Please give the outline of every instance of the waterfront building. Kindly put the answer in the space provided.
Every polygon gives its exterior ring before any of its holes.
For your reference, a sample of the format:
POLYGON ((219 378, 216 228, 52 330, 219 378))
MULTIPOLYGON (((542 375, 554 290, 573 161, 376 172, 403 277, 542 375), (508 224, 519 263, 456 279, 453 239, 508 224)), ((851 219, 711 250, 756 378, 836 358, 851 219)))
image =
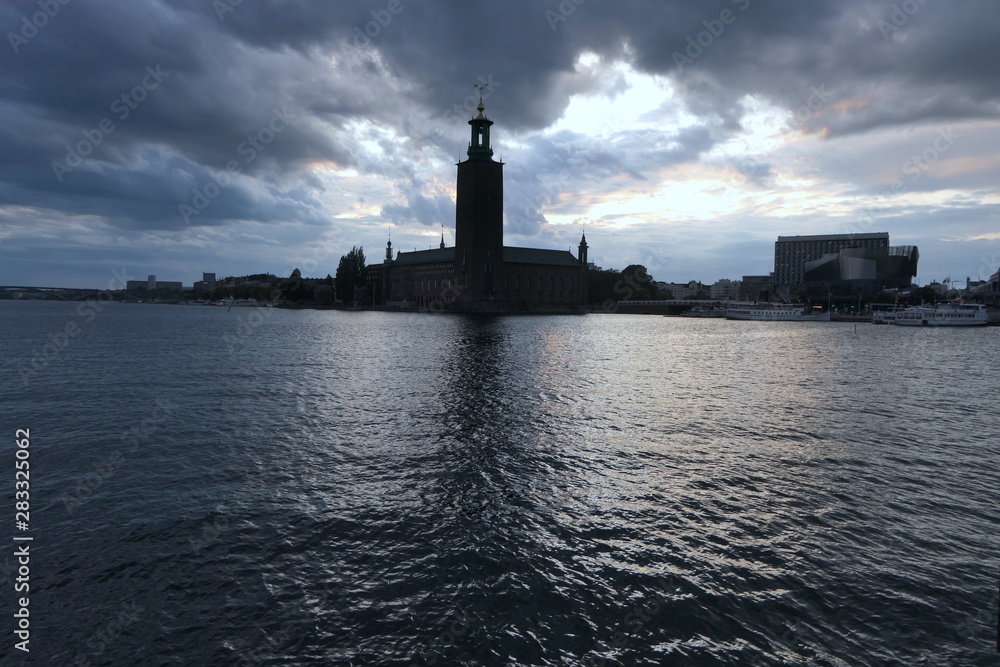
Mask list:
POLYGON ((788 298, 793 291, 816 292, 818 287, 829 291, 835 287, 842 292, 877 291, 884 288, 908 286, 915 275, 919 253, 915 246, 890 247, 888 232, 799 236, 779 236, 775 244, 774 263, 774 292, 779 297, 788 298))
POLYGON ((156 275, 149 275, 147 280, 135 280, 127 281, 126 288, 129 291, 145 291, 149 292, 160 291, 180 291, 182 288, 182 283, 178 281, 157 281, 156 275))
POLYGON ((468 159, 458 164, 456 203, 455 246, 446 247, 443 234, 439 248, 393 254, 391 239, 386 246, 385 260, 366 267, 365 278, 373 296, 370 305, 405 308, 429 307, 463 311, 492 310, 535 310, 551 308, 578 308, 587 304, 588 245, 584 234, 579 244, 577 257, 567 250, 514 247, 503 245, 503 163, 494 160, 490 139, 491 121, 484 115, 485 107, 480 99, 477 116, 469 121, 471 136, 467 152, 468 159))
POLYGON ((656 284, 659 294, 665 294, 669 292, 671 300, 694 299, 699 292, 705 291, 705 287, 702 283, 693 280, 686 283, 678 284, 680 283, 657 282, 656 284))
POLYGON ((774 273, 766 275, 744 275, 739 283, 738 300, 748 302, 770 301, 774 290, 774 273))
POLYGON ((203 272, 202 280, 194 282, 193 287, 194 290, 210 290, 215 288, 217 283, 216 274, 203 272))
POLYGON ((966 284, 966 288, 960 292, 962 296, 966 297, 989 304, 996 304, 1000 297, 1000 270, 985 280, 973 280, 967 277, 966 284))
POLYGON ((203 276, 201 281, 196 281, 192 287, 196 290, 207 290, 214 289, 217 281, 215 273, 209 273, 203 272, 203 276))
POLYGON ((999 270, 991 275, 985 284, 985 293, 990 294, 994 300, 1000 295, 1000 270, 999 270))
POLYGON ((737 281, 732 281, 728 279, 720 279, 710 286, 710 299, 718 301, 733 301, 738 300, 741 282, 737 281))
POLYGON ((806 263, 819 259, 825 255, 834 254, 845 248, 886 248, 890 245, 888 232, 877 233, 843 234, 800 236, 779 236, 775 244, 774 265, 774 283, 776 287, 789 286, 802 286, 805 282, 804 274, 806 263))
POLYGON ((887 289, 908 287, 916 274, 919 255, 916 246, 890 246, 875 248, 847 248, 806 263, 804 274, 804 282, 810 291, 815 292, 817 287, 826 288, 828 292, 836 291, 849 293, 866 292, 872 293, 887 289))

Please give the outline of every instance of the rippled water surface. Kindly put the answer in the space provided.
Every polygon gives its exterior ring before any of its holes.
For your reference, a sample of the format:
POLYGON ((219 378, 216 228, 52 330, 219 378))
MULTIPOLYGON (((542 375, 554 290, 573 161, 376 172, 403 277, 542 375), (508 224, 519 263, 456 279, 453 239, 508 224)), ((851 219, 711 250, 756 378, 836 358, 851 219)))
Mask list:
MULTIPOLYGON (((996 665, 1000 486, 999 329, 928 330, 831 323, 763 323, 643 316, 481 317, 120 305, 81 314, 76 304, 1 302, 4 430, 31 430, 32 516, 31 655, 39 664, 450 665, 996 665), (71 322, 81 335, 60 338, 71 322)), ((13 654, 10 616, 1 655, 13 654)), ((7 581, 13 580, 13 557, 1 561, 7 581)), ((13 479, 12 442, 4 458, 13 479)), ((4 610, 15 601, 7 582, 4 610)))

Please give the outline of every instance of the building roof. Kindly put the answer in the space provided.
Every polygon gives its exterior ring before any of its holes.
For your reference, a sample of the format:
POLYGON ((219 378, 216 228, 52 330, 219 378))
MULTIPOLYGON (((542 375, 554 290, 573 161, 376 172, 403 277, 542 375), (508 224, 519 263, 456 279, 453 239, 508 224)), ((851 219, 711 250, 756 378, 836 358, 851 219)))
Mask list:
POLYGON ((437 248, 433 249, 408 252, 400 252, 393 261, 393 265, 404 265, 454 262, 455 258, 455 247, 449 248, 437 248))
POLYGON ((503 251, 503 263, 538 264, 557 266, 579 266, 579 262, 569 251, 514 247, 504 246, 503 251))
POLYGON ((781 236, 776 241, 780 243, 787 242, 811 242, 834 241, 846 241, 876 239, 888 239, 890 235, 886 232, 879 232, 875 233, 836 234, 826 235, 781 236))
MULTIPOLYGON (((579 261, 571 252, 563 250, 539 249, 503 246, 503 263, 532 264, 555 266, 579 266, 579 261)), ((448 247, 399 253, 389 265, 393 266, 455 262, 455 247, 448 247)), ((383 266, 379 264, 366 267, 383 266)))

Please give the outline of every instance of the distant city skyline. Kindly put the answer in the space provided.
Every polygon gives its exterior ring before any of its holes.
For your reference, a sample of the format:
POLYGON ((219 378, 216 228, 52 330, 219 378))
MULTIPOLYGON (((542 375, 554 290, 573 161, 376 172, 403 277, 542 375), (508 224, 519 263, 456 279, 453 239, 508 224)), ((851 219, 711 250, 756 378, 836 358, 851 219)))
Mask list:
POLYGON ((711 283, 771 272, 777 236, 888 232, 894 244, 920 247, 918 281, 985 279, 1000 267, 1000 79, 995 67, 1000 6, 983 0, 952 4, 850 0, 779 6, 759 0, 716 0, 700 3, 638 1, 625 6, 588 2, 426 6, 419 3, 339 3, 330 5, 106 3, 66 3, 42 21, 38 3, 8 3, 0 7, 3 75, 0 143, 0 284, 102 287, 123 271, 138 281, 151 274, 189 284, 204 271, 230 276, 267 272, 324 277, 354 245, 376 259, 391 233, 394 248, 421 249, 454 242, 455 162, 464 157, 479 84, 497 129, 492 145, 505 166, 505 244, 561 250, 574 248, 585 229, 592 262, 607 269, 642 263, 657 281, 711 283))

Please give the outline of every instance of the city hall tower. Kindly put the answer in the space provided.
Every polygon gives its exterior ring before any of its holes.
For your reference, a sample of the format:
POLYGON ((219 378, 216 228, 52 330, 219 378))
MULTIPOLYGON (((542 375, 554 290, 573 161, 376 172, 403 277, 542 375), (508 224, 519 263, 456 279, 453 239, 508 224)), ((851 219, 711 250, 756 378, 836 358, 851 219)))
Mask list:
POLYGON ((477 116, 467 122, 471 128, 471 137, 467 151, 468 159, 459 163, 456 190, 456 272, 464 277, 465 289, 458 300, 476 302, 494 300, 503 279, 503 163, 494 160, 490 139, 490 130, 493 122, 484 115, 485 107, 480 96, 477 116))

